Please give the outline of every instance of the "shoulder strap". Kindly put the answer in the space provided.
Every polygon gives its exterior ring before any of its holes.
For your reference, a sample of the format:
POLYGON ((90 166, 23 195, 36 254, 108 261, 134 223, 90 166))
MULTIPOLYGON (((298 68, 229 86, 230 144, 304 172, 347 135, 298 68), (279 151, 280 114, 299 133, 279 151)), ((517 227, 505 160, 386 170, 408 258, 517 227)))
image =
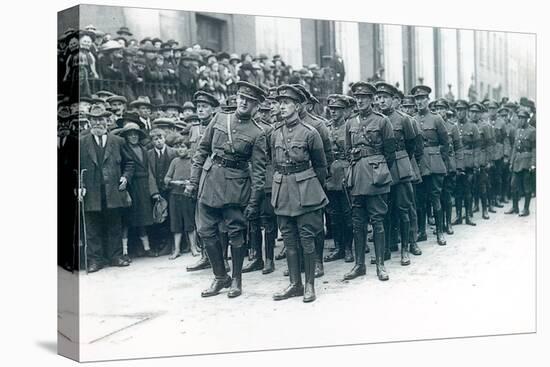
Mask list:
POLYGON ((232 136, 231 125, 231 114, 227 114, 226 124, 227 128, 229 143, 230 148, 232 153, 235 153, 232 136))

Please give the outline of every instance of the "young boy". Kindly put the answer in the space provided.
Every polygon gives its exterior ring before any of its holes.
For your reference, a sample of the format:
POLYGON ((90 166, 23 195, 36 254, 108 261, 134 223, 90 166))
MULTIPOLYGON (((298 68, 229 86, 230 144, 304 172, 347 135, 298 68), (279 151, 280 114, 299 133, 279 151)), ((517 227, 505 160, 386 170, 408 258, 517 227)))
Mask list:
POLYGON ((176 147, 177 156, 171 163, 164 179, 165 184, 171 189, 169 200, 169 213, 171 230, 174 235, 174 251, 169 259, 173 260, 180 256, 180 246, 183 232, 185 232, 192 251, 193 256, 197 256, 200 252, 196 244, 195 217, 195 200, 185 195, 184 194, 185 187, 189 182, 191 170, 191 158, 188 153, 189 143, 186 144, 183 137, 178 137, 174 142, 174 147, 176 147))

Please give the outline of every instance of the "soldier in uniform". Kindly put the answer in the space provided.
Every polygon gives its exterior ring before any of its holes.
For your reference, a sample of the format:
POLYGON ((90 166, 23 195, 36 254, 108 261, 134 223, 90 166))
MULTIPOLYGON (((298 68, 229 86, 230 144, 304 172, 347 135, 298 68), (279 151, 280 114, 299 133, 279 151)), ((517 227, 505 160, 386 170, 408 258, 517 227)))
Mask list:
POLYGON ((279 228, 282 234, 286 249, 286 255, 290 279, 290 285, 282 291, 273 295, 275 301, 303 295, 303 302, 313 302, 316 297, 314 288, 315 270, 315 249, 317 236, 323 229, 322 209, 329 203, 323 189, 327 173, 327 167, 322 140, 316 129, 302 121, 299 116, 301 105, 306 99, 300 90, 290 85, 283 85, 278 88, 277 100, 280 104, 280 110, 283 123, 278 125, 272 133, 271 146, 274 171, 271 202, 277 216, 279 228), (302 283, 298 255, 298 246, 302 246, 305 272, 305 290, 302 283))
POLYGON ((270 120, 271 107, 269 101, 265 101, 260 104, 255 120, 263 128, 266 135, 267 146, 266 165, 266 176, 264 189, 265 195, 261 200, 260 213, 259 218, 250 221, 249 226, 250 230, 249 234, 253 260, 243 267, 243 273, 261 270, 263 274, 267 274, 271 273, 275 270, 274 261, 274 250, 277 233, 277 222, 273 207, 271 204, 271 189, 273 178, 273 166, 271 162, 271 136, 273 129, 270 120), (262 254, 262 226, 265 232, 264 238, 266 259, 264 264, 262 254))
POLYGON ((477 159, 478 157, 479 165, 478 192, 482 207, 482 218, 487 220, 489 219, 488 208, 489 171, 492 166, 492 151, 494 144, 492 131, 487 121, 481 120, 481 115, 485 108, 479 103, 475 102, 470 104, 469 111, 471 121, 478 126, 480 140, 479 141, 477 159))
POLYGON ((242 281, 241 274, 244 257, 245 232, 248 220, 256 219, 259 214, 259 207, 265 184, 266 138, 264 130, 253 118, 258 105, 265 95, 263 90, 246 82, 239 82, 237 91, 238 107, 236 113, 220 113, 215 116, 205 130, 193 159, 190 182, 185 191, 187 195, 194 196, 196 192, 198 199, 197 212, 197 228, 211 263, 215 278, 210 287, 200 294, 204 297, 217 295, 224 288, 230 287, 228 298, 238 297, 242 292, 242 281), (232 256, 232 278, 227 274, 223 259, 223 254, 219 236, 219 223, 226 225, 232 256))
POLYGON ((346 110, 349 106, 346 98, 342 95, 333 94, 328 96, 328 105, 331 115, 331 120, 329 126, 330 138, 333 151, 334 161, 330 167, 331 176, 327 178, 326 187, 329 203, 327 207, 327 211, 331 218, 332 233, 335 247, 334 251, 328 255, 323 259, 328 262, 345 258, 345 262, 354 262, 352 251, 353 232, 351 210, 351 204, 342 186, 345 174, 349 168, 349 162, 345 147, 345 116, 346 110))
POLYGON ((493 207, 502 208, 503 194, 502 190, 504 150, 504 142, 506 138, 505 123, 502 119, 498 117, 499 104, 495 101, 491 100, 487 105, 488 111, 489 124, 492 129, 495 141, 493 155, 494 163, 490 171, 491 189, 489 197, 490 203, 493 207))
MULTIPOLYGON (((194 94, 194 100, 199 119, 199 123, 193 123, 190 129, 189 137, 190 147, 189 155, 193 157, 207 128, 216 112, 216 110, 220 105, 218 100, 211 94, 203 91, 199 91, 194 94)), ((205 269, 211 266, 205 250, 200 236, 200 232, 198 232, 198 243, 201 248, 201 258, 194 264, 187 267, 187 271, 195 271, 205 269)), ((226 243, 223 238, 221 242, 226 243)), ((199 221, 197 217, 195 221, 199 221)), ((198 210, 195 214, 198 215, 198 210)))
POLYGON ((529 124, 529 113, 524 110, 520 110, 517 115, 519 120, 519 123, 514 135, 514 141, 513 148, 510 160, 510 168, 512 172, 512 178, 511 185, 513 205, 511 209, 505 212, 505 214, 514 214, 519 212, 519 199, 522 194, 525 196, 524 208, 518 216, 527 216, 530 214, 529 209, 532 192, 531 177, 535 171, 536 155, 536 131, 534 127, 529 124))
POLYGON ((377 90, 372 84, 360 81, 352 85, 351 90, 356 100, 359 114, 348 120, 346 124, 346 149, 349 153, 353 162, 350 168, 347 180, 347 185, 351 193, 352 211, 352 218, 356 251, 355 265, 351 271, 343 276, 347 281, 366 274, 365 256, 364 256, 367 237, 366 227, 369 219, 372 225, 377 274, 379 280, 384 281, 389 279, 384 264, 385 235, 384 228, 384 218, 388 210, 387 198, 392 180, 391 174, 389 169, 395 161, 395 140, 392 125, 388 118, 372 110, 373 95, 377 90))
POLYGON ((498 119, 502 121, 503 125, 503 154, 502 177, 502 203, 507 204, 510 197, 510 183, 511 179, 510 166, 510 157, 512 152, 513 142, 513 133, 514 129, 510 121, 510 109, 506 105, 498 110, 498 119))
POLYGON ((435 101, 436 112, 441 116, 445 124, 448 133, 449 143, 449 148, 448 161, 446 162, 447 170, 447 174, 444 179, 441 200, 444 213, 443 220, 443 226, 446 233, 450 235, 454 234, 452 227, 452 197, 454 193, 456 185, 456 177, 464 174, 463 153, 463 147, 459 131, 457 126, 449 121, 448 116, 448 112, 450 107, 446 99, 441 98, 435 101))
MULTIPOLYGON (((331 144, 329 131, 327 127, 328 122, 325 120, 308 112, 308 107, 315 103, 316 98, 309 93, 302 85, 293 85, 293 87, 297 88, 305 97, 299 109, 299 118, 306 124, 315 128, 318 132, 321 138, 323 145, 323 149, 328 167, 332 166, 333 158, 333 154, 331 144)), ((315 253, 316 257, 315 266, 315 277, 319 277, 324 275, 323 257, 325 238, 324 225, 321 230, 317 235, 315 241, 315 253)))
POLYGON ((456 101, 455 106, 458 122, 457 126, 459 131, 459 135, 463 145, 463 158, 464 174, 457 175, 457 180, 455 194, 455 207, 457 216, 452 225, 458 225, 462 224, 464 219, 466 224, 474 226, 477 225, 471 220, 472 214, 472 189, 474 172, 478 170, 479 164, 475 155, 479 141, 479 132, 477 126, 469 120, 467 115, 469 103, 461 99, 456 101), (463 218, 462 211, 463 207, 465 210, 465 214, 463 218))
POLYGON ((417 85, 410 92, 414 97, 417 108, 417 112, 414 118, 419 122, 424 141, 424 153, 423 158, 420 162, 420 167, 423 181, 417 193, 419 197, 419 213, 418 217, 420 235, 426 237, 426 209, 428 202, 432 205, 435 220, 437 241, 438 245, 446 245, 446 241, 443 233, 443 213, 441 203, 441 194, 444 178, 447 173, 447 170, 444 162, 448 159, 449 142, 448 135, 443 119, 438 115, 433 113, 428 109, 429 95, 431 92, 431 88, 423 85, 417 85))
POLYGON ((410 219, 409 252, 417 257, 423 253, 417 245, 418 227, 417 204, 417 187, 422 181, 421 173, 417 162, 421 160, 424 153, 424 148, 423 139, 418 122, 412 117, 416 112, 416 107, 413 96, 405 96, 401 93, 398 93, 394 98, 394 108, 409 119, 413 128, 415 136, 415 151, 414 155, 409 157, 410 159, 413 175, 411 180, 414 200, 413 200, 409 215, 410 219))
POLYGON ((393 96, 397 94, 397 89, 391 85, 383 82, 376 83, 376 94, 382 114, 388 117, 392 125, 395 141, 395 163, 389 167, 392 179, 388 204, 389 209, 384 221, 386 237, 385 252, 384 261, 390 258, 390 236, 392 221, 396 224, 400 230, 401 244, 401 265, 405 266, 411 264, 408 253, 409 247, 410 225, 410 219, 409 214, 413 205, 414 197, 412 185, 413 170, 410 161, 410 157, 414 155, 416 142, 416 135, 412 126, 410 119, 395 110, 394 105, 393 96))

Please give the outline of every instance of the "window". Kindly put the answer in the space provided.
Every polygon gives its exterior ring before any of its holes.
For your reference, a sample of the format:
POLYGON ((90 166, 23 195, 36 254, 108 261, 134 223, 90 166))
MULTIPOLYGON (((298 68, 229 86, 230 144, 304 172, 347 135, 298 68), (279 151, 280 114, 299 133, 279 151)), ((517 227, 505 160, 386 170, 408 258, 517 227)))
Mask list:
POLYGON ((225 22, 221 20, 197 14, 196 16, 197 32, 197 41, 201 46, 203 48, 209 48, 214 50, 219 51, 223 50, 222 37, 222 33, 225 27, 225 22))

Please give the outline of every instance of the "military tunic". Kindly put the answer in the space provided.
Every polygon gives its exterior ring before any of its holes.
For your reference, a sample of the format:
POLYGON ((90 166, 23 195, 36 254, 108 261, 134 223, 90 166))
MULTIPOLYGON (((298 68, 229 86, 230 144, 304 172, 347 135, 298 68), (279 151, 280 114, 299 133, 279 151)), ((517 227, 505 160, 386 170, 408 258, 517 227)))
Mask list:
POLYGON ((513 149, 510 161, 511 170, 513 173, 511 185, 512 192, 517 193, 522 193, 526 195, 530 195, 532 190, 530 169, 536 165, 536 132, 535 128, 528 124, 526 128, 519 127, 515 132, 513 149))

